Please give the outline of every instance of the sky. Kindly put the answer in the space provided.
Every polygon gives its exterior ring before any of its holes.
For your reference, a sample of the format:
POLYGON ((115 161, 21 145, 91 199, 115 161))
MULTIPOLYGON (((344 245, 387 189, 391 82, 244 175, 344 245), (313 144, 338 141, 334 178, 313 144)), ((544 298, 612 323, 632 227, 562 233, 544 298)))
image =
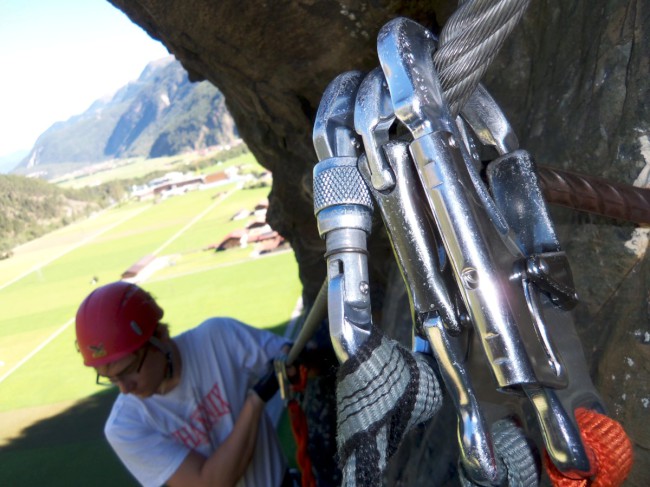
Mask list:
POLYGON ((38 136, 53 124, 85 111, 96 99, 114 92, 128 82, 137 79, 147 63, 169 55, 165 47, 128 19, 128 17, 106 0, 0 0, 0 157, 18 151, 31 149, 38 136))

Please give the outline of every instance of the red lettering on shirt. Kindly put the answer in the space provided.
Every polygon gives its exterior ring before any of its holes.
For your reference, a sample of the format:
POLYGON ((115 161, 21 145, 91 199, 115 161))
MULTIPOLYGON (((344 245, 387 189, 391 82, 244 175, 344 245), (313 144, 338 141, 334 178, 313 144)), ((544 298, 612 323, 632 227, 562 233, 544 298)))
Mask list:
POLYGON ((173 432, 173 436, 180 442, 192 449, 209 442, 209 433, 222 417, 230 412, 230 406, 223 396, 216 382, 212 388, 201 400, 197 406, 187 419, 187 423, 173 432))
POLYGON ((189 430, 185 427, 182 427, 173 432, 173 436, 180 442, 188 447, 193 449, 197 447, 198 445, 195 438, 191 434, 189 430))
POLYGON ((206 396, 205 399, 207 404, 206 405, 218 418, 230 412, 230 407, 229 405, 222 396, 216 384, 206 396))

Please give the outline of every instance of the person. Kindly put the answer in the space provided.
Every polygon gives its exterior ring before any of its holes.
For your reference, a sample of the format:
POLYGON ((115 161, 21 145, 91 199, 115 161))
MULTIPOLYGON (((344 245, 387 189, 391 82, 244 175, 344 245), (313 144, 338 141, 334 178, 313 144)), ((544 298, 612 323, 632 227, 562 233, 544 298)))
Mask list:
POLYGON ((265 410, 265 404, 277 391, 277 382, 270 363, 274 357, 287 353, 289 344, 284 338, 264 330, 259 330, 230 318, 210 318, 198 326, 172 338, 167 325, 161 322, 164 312, 151 295, 135 284, 119 281, 98 287, 83 300, 76 314, 76 338, 85 365, 96 370, 98 383, 115 384, 120 391, 105 426, 105 435, 119 458, 143 486, 167 485, 171 487, 191 485, 283 486, 292 484, 273 424, 265 410))

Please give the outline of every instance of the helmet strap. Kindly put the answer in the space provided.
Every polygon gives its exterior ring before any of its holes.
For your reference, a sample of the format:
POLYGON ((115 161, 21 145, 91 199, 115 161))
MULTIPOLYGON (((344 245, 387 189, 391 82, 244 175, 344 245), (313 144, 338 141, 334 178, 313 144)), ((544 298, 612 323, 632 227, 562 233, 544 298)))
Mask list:
POLYGON ((154 336, 149 338, 149 342, 158 349, 165 355, 166 363, 165 378, 169 379, 173 377, 174 369, 174 365, 172 355, 172 346, 166 346, 161 340, 154 336))

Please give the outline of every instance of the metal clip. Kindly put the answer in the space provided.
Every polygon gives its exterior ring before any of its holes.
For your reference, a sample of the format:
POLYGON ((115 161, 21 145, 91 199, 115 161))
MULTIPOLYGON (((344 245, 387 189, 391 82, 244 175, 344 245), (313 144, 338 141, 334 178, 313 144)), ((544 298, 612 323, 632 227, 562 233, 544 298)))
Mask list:
POLYGON ((328 307, 330 335, 336 355, 341 362, 346 361, 370 335, 371 315, 367 258, 367 236, 371 230, 373 205, 368 189, 357 168, 357 159, 361 145, 354 130, 354 104, 357 91, 363 76, 360 72, 353 71, 341 74, 328 85, 318 109, 313 134, 314 146, 320 161, 314 168, 314 211, 317 218, 320 235, 326 240, 326 250, 328 281, 328 307))
POLYGON ((522 257, 521 253, 513 255, 517 248, 492 225, 468 171, 460 146, 455 125, 451 123, 431 59, 434 46, 432 38, 422 26, 406 19, 395 19, 384 26, 378 42, 386 41, 387 46, 378 50, 398 118, 408 127, 415 139, 410 146, 427 198, 453 268, 458 286, 474 324, 482 338, 483 347, 501 387, 538 382, 537 375, 554 377, 542 368, 536 376, 529 357, 540 358, 536 362, 543 364, 546 360, 543 351, 533 350, 528 353, 519 334, 516 316, 527 314, 523 298, 518 303, 508 303, 505 290, 514 262, 522 257), (432 121, 427 119, 433 116, 439 119, 432 121), (425 68, 427 75, 420 73, 425 68))
POLYGON ((366 181, 374 190, 385 191, 392 189, 395 185, 395 177, 390 165, 386 160, 382 148, 389 140, 389 130, 395 119, 388 88, 381 68, 375 68, 363 79, 357 93, 354 112, 354 121, 355 129, 362 138, 371 179, 366 181))
POLYGON ((279 391, 282 399, 285 403, 293 397, 293 393, 286 369, 287 363, 287 356, 275 358, 273 362, 274 368, 278 381, 279 387, 279 391))
POLYGON ((500 156, 518 149, 519 145, 518 139, 509 122, 496 102, 484 86, 478 83, 477 87, 461 110, 461 114, 464 120, 468 123, 483 145, 495 147, 500 156))
POLYGON ((525 257, 515 264, 511 278, 513 283, 520 283, 538 338, 547 355, 549 364, 559 378, 563 377, 563 384, 553 388, 528 385, 523 388, 534 408, 546 448, 554 464, 567 475, 584 476, 591 471, 589 456, 582 442, 574 415, 575 408, 582 407, 604 412, 604 406, 592 383, 569 310, 574 307, 578 299, 573 282, 570 266, 557 238, 538 180, 535 164, 528 153, 522 150, 515 150, 496 159, 488 165, 487 174, 495 201, 508 221, 518 245, 525 257))
POLYGON ((491 439, 468 373, 463 365, 464 349, 460 339, 453 338, 461 333, 460 315, 448 291, 454 289, 453 281, 444 251, 437 242, 433 223, 426 209, 426 200, 419 188, 418 176, 408 153, 408 145, 403 142, 388 142, 389 123, 377 124, 377 119, 394 120, 392 110, 388 112, 386 106, 390 106, 390 97, 381 70, 374 70, 362 82, 356 99, 355 116, 355 128, 363 137, 366 154, 359 157, 359 169, 380 209, 395 255, 406 285, 414 321, 419 327, 419 332, 427 338, 440 367, 441 374, 458 412, 458 434, 461 452, 461 461, 469 476, 477 481, 492 483, 498 475, 491 439), (391 184, 376 184, 378 165, 392 176, 391 184), (439 253, 431 250, 441 249, 439 253))
MULTIPOLYGON (((529 310, 529 300, 521 286, 521 280, 513 277, 517 265, 533 254, 526 251, 528 245, 536 246, 535 229, 519 238, 509 224, 514 220, 521 230, 526 227, 517 214, 515 219, 503 215, 509 205, 495 203, 474 170, 471 158, 445 104, 432 60, 432 53, 435 47, 433 36, 421 26, 406 19, 395 19, 384 26, 378 37, 378 53, 388 84, 396 116, 409 130, 414 138, 410 148, 431 209, 453 268, 455 279, 488 362, 500 388, 525 393, 534 407, 545 444, 555 464, 564 472, 588 474, 590 470, 588 457, 574 423, 573 412, 580 387, 567 388, 566 368, 559 367, 549 352, 556 353, 553 343, 540 338, 540 324, 529 310)), ((510 127, 505 125, 490 136, 498 151, 506 151, 514 144, 510 127)), ((474 480, 494 483, 498 479, 489 471, 482 471, 483 477, 474 480)), ((549 240, 556 240, 550 223, 542 228, 549 240)), ((552 279, 537 276, 537 281, 552 288, 552 279)), ((569 294, 556 285, 555 293, 563 300, 569 294)), ((573 385, 585 376, 579 371, 570 379, 573 385)), ((556 355, 560 358, 567 347, 562 344, 556 355)), ((558 308, 549 309, 543 302, 545 312, 554 313, 558 308)), ((486 126, 492 123, 476 116, 486 126)), ((549 329, 549 336, 554 335, 554 329, 549 329)), ((590 393, 589 401, 597 397, 590 393)))
POLYGON ((328 86, 323 94, 314 124, 313 133, 313 143, 319 161, 333 157, 357 157, 360 152, 360 143, 353 127, 353 108, 354 98, 364 74, 359 71, 349 71, 337 76, 328 86))

